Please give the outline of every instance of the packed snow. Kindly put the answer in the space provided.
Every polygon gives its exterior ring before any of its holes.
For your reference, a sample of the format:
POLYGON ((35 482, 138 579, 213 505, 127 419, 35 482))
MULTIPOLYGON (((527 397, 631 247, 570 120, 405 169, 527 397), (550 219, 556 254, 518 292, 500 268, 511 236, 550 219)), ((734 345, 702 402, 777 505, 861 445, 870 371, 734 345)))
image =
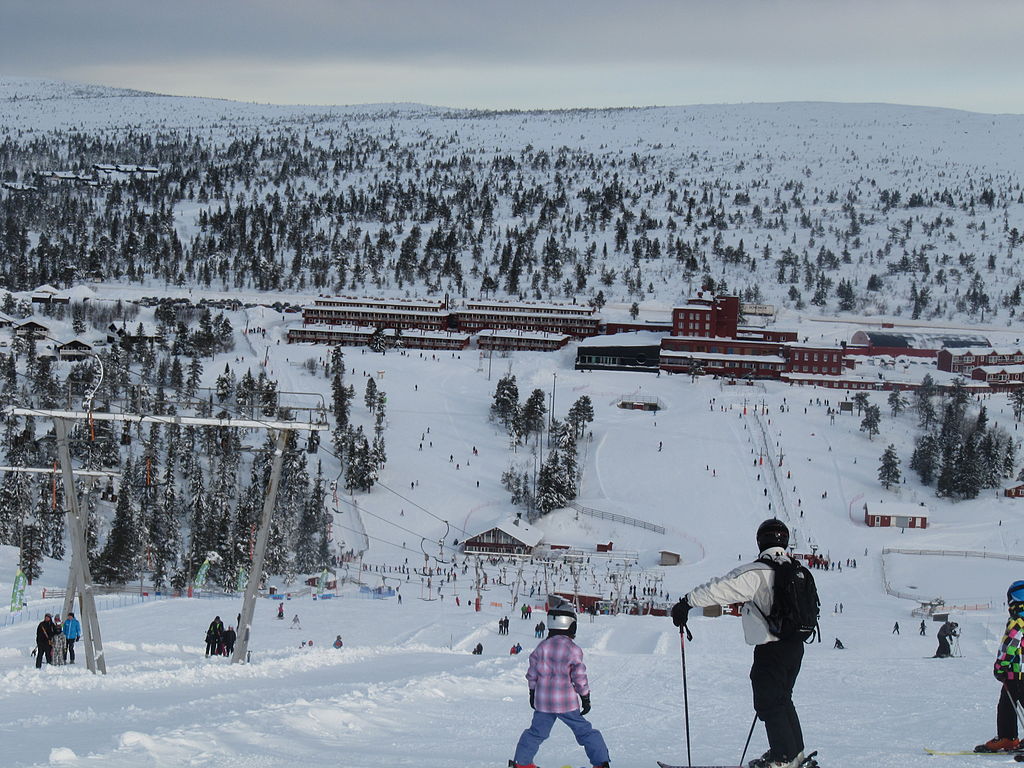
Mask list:
MULTIPOLYGON (((63 586, 62 564, 49 562, 18 622, 0 629, 0 722, 11 733, 4 762, 10 765, 219 765, 469 766, 504 765, 529 717, 525 671, 536 619, 520 620, 510 586, 495 584, 504 566, 484 565, 490 577, 479 613, 471 607, 473 568, 465 576, 456 555, 457 579, 427 593, 421 576, 378 572, 377 567, 422 566, 421 538, 432 543, 450 526, 450 539, 476 533, 515 514, 498 479, 508 465, 533 464, 532 445, 511 453, 503 431, 486 417, 498 373, 514 372, 522 390, 553 389, 558 414, 584 393, 592 398, 597 416, 580 455, 584 465, 581 505, 664 525, 665 535, 560 511, 536 523, 550 542, 589 548, 604 542, 641 553, 637 566, 593 564, 596 579, 617 568, 638 584, 656 584, 669 603, 688 588, 753 556, 756 523, 785 505, 800 552, 814 547, 845 567, 816 573, 823 602, 822 643, 809 646, 796 694, 809 747, 820 749, 823 765, 925 766, 935 762, 921 747, 967 748, 992 735, 997 686, 989 671, 1003 625, 1002 593, 1023 570, 1019 561, 881 553, 882 547, 1020 553, 1021 501, 994 495, 956 505, 936 498, 912 478, 893 492, 882 491, 874 477, 884 440, 908 452, 913 415, 888 424, 874 441, 858 430, 859 418, 843 413, 832 424, 827 411, 837 393, 768 384, 752 387, 679 376, 575 372, 570 351, 482 360, 477 354, 347 351, 349 375, 360 390, 364 374, 373 375, 389 399, 389 461, 380 486, 358 500, 371 541, 364 583, 398 585, 403 599, 361 599, 357 585, 345 585, 332 600, 315 600, 308 591, 285 602, 287 621, 276 621, 276 600, 258 601, 250 665, 203 657, 205 628, 215 614, 231 625, 242 603, 238 597, 101 599, 100 615, 109 671, 94 677, 82 665, 34 669, 29 653, 40 612, 61 604, 41 597, 41 586, 63 586), (892 590, 991 607, 954 613, 962 628, 961 658, 933 660, 936 623, 921 638, 911 602, 885 595, 882 563, 892 590), (863 498, 926 500, 933 514, 928 530, 868 529, 857 512, 863 498), (619 409, 622 394, 657 396, 666 407, 655 413, 619 409), (661 548, 683 555, 678 567, 655 566, 661 548), (777 446, 760 462, 761 426, 777 446), (512 617, 510 636, 497 637, 497 620, 512 617), (774 464, 781 488, 765 481, 774 464), (481 657, 468 653, 478 641, 485 647, 481 657), (516 641, 525 654, 508 655, 516 641), (330 647, 339 633, 345 648, 330 647), (838 636, 847 650, 832 649, 838 636)), ((664 616, 582 616, 579 633, 593 683, 593 721, 610 744, 613 765, 640 766, 685 760, 679 634, 664 616)), ((693 756, 699 763, 737 761, 752 717, 747 671, 751 657, 735 618, 694 619, 694 640, 686 646, 693 756)), ((325 349, 274 344, 279 329, 264 310, 269 338, 255 340, 247 361, 264 360, 285 391, 315 386, 302 362, 325 349)), ((540 765, 578 764, 585 759, 566 729, 557 729, 538 755, 540 765)), ((543 573, 528 567, 535 611, 543 607, 543 573)), ((1012 420, 1003 395, 988 402, 993 421, 1012 420)), ((342 540, 353 524, 342 502, 335 535, 342 540)), ((750 754, 763 752, 764 734, 756 728, 750 754)), ((3 574, 12 573, 16 553, 6 551, 3 574)), ((572 589, 564 573, 549 585, 572 589)), ((581 584, 605 594, 609 584, 581 584)))

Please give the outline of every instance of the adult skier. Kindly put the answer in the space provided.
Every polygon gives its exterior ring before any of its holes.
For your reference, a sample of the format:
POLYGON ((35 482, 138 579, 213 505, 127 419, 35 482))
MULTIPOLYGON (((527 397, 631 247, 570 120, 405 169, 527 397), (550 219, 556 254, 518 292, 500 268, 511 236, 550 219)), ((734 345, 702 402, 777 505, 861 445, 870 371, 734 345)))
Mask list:
POLYGON ((63 632, 66 638, 66 645, 69 658, 70 664, 75 664, 75 642, 81 638, 81 625, 73 612, 68 612, 67 616, 63 624, 63 632))
POLYGON ((205 638, 206 644, 206 651, 205 656, 217 655, 220 641, 224 630, 223 624, 219 616, 215 616, 208 628, 205 638))
POLYGON ((1006 752, 1019 750, 1021 746, 1018 728, 1018 717, 1024 716, 1024 667, 1022 663, 1022 641, 1024 637, 1024 580, 1019 580, 1010 585, 1007 594, 1009 616, 1004 634, 994 664, 994 677, 1003 684, 998 701, 996 718, 997 736, 974 748, 976 753, 1006 752))
POLYGON ((937 634, 938 646, 934 658, 947 658, 952 656, 951 645, 951 638, 959 637, 958 624, 955 622, 947 621, 942 624, 937 634))
POLYGON ((549 596, 548 601, 548 637, 541 641, 530 655, 527 675, 530 705, 534 711, 531 726, 522 732, 516 748, 514 759, 509 761, 509 768, 536 768, 532 761, 542 742, 549 736, 555 720, 561 720, 571 729, 578 743, 584 747, 589 761, 596 768, 609 768, 609 756, 607 747, 602 735, 584 717, 591 709, 589 683, 581 649, 573 642, 577 629, 576 613, 571 604, 556 596, 549 596))
POLYGON ((742 622, 746 644, 754 646, 753 661, 750 674, 755 712, 765 727, 770 748, 762 756, 749 762, 748 768, 795 768, 805 762, 804 743, 799 719, 792 700, 793 688, 799 673, 804 651, 803 637, 780 639, 769 631, 767 617, 771 612, 774 598, 775 571, 770 563, 784 564, 792 561, 784 552, 789 543, 789 530, 782 521, 774 518, 762 522, 756 533, 756 542, 760 553, 757 559, 693 589, 674 606, 671 613, 674 624, 679 627, 685 626, 690 608, 717 606, 742 603, 742 622))

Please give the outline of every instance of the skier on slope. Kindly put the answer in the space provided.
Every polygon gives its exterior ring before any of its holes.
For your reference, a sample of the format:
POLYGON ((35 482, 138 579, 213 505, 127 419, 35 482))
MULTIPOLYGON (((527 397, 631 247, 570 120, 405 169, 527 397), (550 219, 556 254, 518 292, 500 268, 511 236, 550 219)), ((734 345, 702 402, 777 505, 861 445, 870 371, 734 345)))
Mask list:
POLYGON ((1020 749, 1021 743, 1018 737, 1018 716, 1024 716, 1024 665, 1022 661, 1022 642, 1024 638, 1024 580, 1019 580, 1010 585, 1007 594, 1009 616, 1004 634, 994 664, 994 676, 1002 685, 997 707, 997 734, 995 738, 975 747, 975 752, 1008 752, 1020 749), (1020 715, 1014 710, 1019 707, 1020 715))
POLYGON ((585 750, 593 768, 609 768, 608 750, 602 735, 584 717, 591 709, 589 683, 581 649, 574 642, 577 628, 576 613, 571 604, 556 596, 549 596, 548 601, 548 637, 540 642, 530 655, 527 675, 530 705, 534 711, 531 726, 522 732, 516 748, 514 759, 509 761, 509 768, 536 768, 532 761, 543 741, 547 739, 556 720, 561 720, 571 729, 577 741, 585 750))
POLYGON ((791 561, 784 551, 789 543, 789 530, 782 521, 774 518, 762 522, 757 531, 756 540, 760 555, 754 562, 742 565, 723 576, 693 589, 674 606, 671 613, 674 625, 684 627, 691 607, 706 607, 742 603, 742 621, 746 642, 754 647, 753 662, 750 673, 755 713, 765 724, 769 748, 762 756, 749 762, 747 768, 795 768, 805 762, 803 737, 799 719, 792 700, 792 691, 799 673, 804 651, 803 637, 781 639, 769 632, 767 617, 771 613, 776 573, 769 561, 781 564, 791 561))
POLYGON ((959 636, 958 624, 955 622, 945 621, 937 633, 938 645, 934 658, 948 658, 952 656, 951 643, 951 639, 959 636))

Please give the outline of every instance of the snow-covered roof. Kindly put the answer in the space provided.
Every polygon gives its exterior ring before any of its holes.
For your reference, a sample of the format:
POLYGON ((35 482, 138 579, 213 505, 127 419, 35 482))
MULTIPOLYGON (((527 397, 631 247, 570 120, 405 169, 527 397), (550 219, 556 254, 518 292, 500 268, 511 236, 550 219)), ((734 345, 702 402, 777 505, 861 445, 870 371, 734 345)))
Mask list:
POLYGON ((59 289, 49 284, 45 284, 38 287, 33 291, 33 295, 54 295, 60 293, 59 289))
POLYGON ((670 350, 662 349, 659 354, 663 357, 674 357, 686 359, 694 359, 727 362, 777 363, 785 363, 785 359, 779 356, 765 355, 734 355, 718 353, 710 353, 670 350))
POLYGON ((536 331, 504 330, 484 329, 477 332, 478 336, 482 337, 505 338, 518 338, 538 340, 551 340, 560 341, 571 338, 566 334, 553 333, 536 331))
POLYGON ((630 346, 659 346, 666 333, 653 331, 633 331, 613 334, 609 334, 587 337, 579 341, 579 347, 630 346))
POLYGON ((540 543, 543 537, 542 532, 523 523, 515 524, 511 519, 494 526, 508 535, 522 542, 528 546, 533 547, 540 543))
POLYGON ((1019 347, 954 347, 946 348, 946 351, 955 356, 970 356, 1007 355, 1012 355, 1021 354, 1021 348, 1019 347))
POLYGON ((877 502, 867 501, 864 505, 870 514, 877 515, 916 517, 926 517, 930 514, 927 505, 904 502, 890 502, 881 500, 877 502))
POLYGON ((1016 364, 1014 365, 1006 365, 1002 366, 998 365, 978 366, 973 370, 980 370, 987 374, 1008 373, 1008 374, 1017 373, 1024 373, 1024 364, 1016 364))

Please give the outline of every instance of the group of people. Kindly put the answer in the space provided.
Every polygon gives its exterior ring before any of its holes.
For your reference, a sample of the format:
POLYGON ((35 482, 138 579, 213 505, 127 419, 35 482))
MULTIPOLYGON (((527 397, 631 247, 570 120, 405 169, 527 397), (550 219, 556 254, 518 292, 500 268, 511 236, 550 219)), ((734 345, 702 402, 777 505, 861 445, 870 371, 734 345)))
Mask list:
POLYGON ((54 614, 46 613, 43 620, 37 625, 36 631, 35 666, 40 669, 44 660, 50 665, 63 665, 68 662, 75 664, 75 642, 81 638, 81 625, 73 612, 68 612, 62 622, 60 614, 54 614))
POLYGON ((206 635, 206 657, 215 656, 229 656, 233 654, 236 638, 236 633, 233 626, 229 626, 226 630, 219 616, 216 616, 209 626, 206 635))

